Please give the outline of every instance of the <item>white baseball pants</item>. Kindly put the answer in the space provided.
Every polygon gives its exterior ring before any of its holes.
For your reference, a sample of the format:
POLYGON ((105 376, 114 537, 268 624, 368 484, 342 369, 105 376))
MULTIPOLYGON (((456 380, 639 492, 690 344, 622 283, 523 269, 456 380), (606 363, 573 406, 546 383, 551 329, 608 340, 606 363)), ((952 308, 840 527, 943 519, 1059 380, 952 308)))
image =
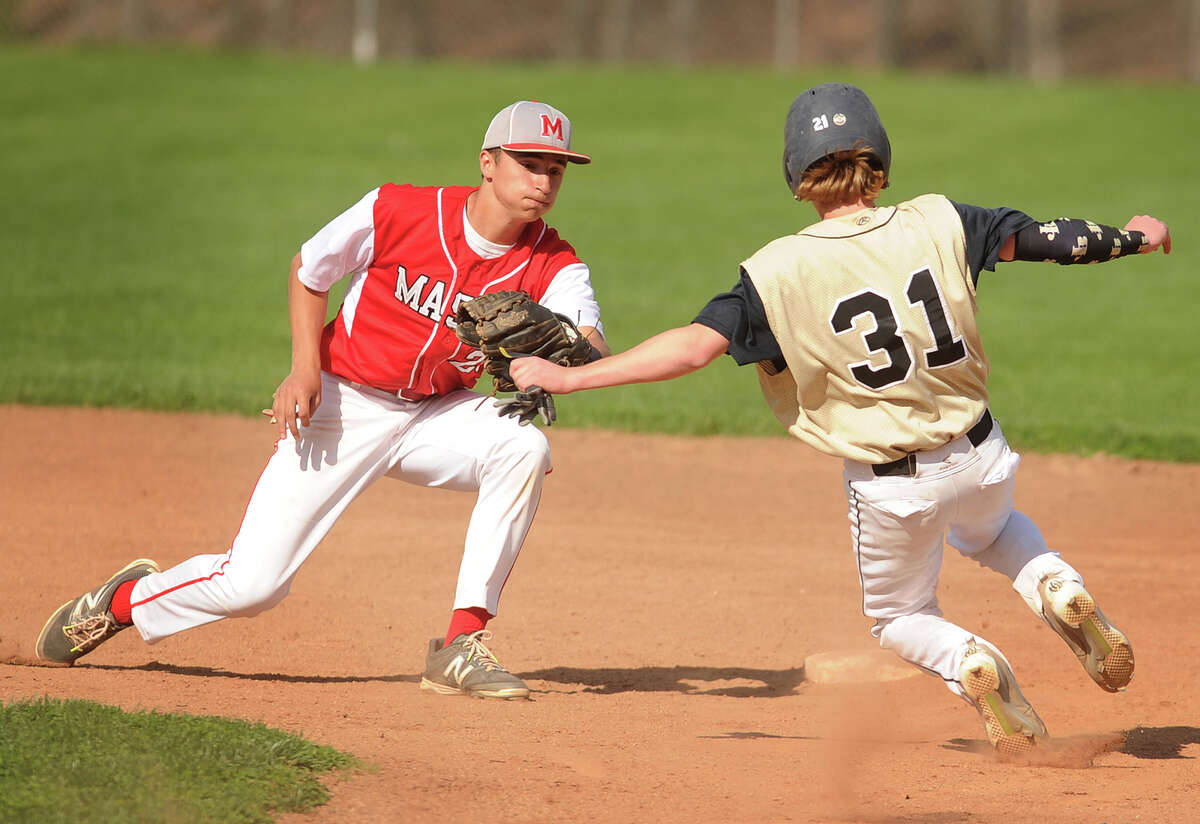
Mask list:
POLYGON ((551 469, 549 445, 541 430, 498 415, 491 399, 466 390, 413 403, 324 374, 321 403, 297 442, 289 433, 277 445, 254 489, 233 545, 225 554, 201 555, 136 582, 132 595, 134 625, 150 644, 170 635, 226 617, 251 616, 273 607, 285 597, 298 570, 352 501, 373 482, 385 475, 418 485, 479 493, 467 530, 453 608, 482 607, 495 616, 502 588, 512 569, 539 502, 544 477, 551 469))
POLYGON ((944 538, 963 555, 1010 578, 1013 587, 1040 619, 1042 606, 1037 584, 1051 574, 1083 583, 1079 573, 1048 548, 1036 524, 1013 507, 1013 489, 1020 455, 1011 451, 997 421, 988 437, 976 448, 964 436, 936 450, 918 453, 915 476, 875 477, 869 464, 845 461, 844 476, 853 541, 861 582, 864 615, 876 619, 872 631, 883 648, 891 649, 902 658, 944 679, 951 691, 966 699, 956 673, 970 638, 986 639, 942 618, 936 593, 941 565, 944 538))

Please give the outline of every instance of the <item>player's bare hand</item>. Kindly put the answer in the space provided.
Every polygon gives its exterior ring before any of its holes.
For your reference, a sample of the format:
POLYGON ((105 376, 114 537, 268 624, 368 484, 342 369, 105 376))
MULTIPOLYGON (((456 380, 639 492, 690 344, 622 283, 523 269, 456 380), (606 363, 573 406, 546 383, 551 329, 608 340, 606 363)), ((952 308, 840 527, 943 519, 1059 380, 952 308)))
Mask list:
MULTIPOLYGON (((315 412, 321 401, 321 381, 319 368, 315 370, 293 370, 281 383, 275 392, 273 404, 270 414, 272 422, 277 424, 279 437, 284 438, 289 430, 294 438, 299 439, 299 426, 309 426, 311 415, 315 412)), ((263 415, 267 414, 268 410, 264 410, 263 415)))
POLYGON ((1144 235, 1147 241, 1147 245, 1141 253, 1151 253, 1161 247, 1166 255, 1171 252, 1171 241, 1169 227, 1163 222, 1149 215, 1139 215, 1132 218, 1125 226, 1124 230, 1139 231, 1144 235))
POLYGON ((519 357, 514 359, 509 366, 510 375, 518 388, 523 391, 532 386, 538 386, 547 392, 553 394, 564 394, 573 391, 570 381, 570 369, 536 357, 519 357))

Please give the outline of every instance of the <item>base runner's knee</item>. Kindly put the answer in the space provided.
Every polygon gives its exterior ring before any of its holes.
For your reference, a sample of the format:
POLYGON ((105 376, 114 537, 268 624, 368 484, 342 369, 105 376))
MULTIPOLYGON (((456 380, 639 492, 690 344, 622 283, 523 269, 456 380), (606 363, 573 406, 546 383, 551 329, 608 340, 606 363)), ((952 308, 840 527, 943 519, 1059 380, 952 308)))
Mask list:
POLYGON ((1006 524, 992 544, 971 556, 978 564, 1003 574, 1011 580, 1015 579, 1022 569, 1033 559, 1050 552, 1040 531, 1034 522, 1020 511, 1013 510, 1006 524))

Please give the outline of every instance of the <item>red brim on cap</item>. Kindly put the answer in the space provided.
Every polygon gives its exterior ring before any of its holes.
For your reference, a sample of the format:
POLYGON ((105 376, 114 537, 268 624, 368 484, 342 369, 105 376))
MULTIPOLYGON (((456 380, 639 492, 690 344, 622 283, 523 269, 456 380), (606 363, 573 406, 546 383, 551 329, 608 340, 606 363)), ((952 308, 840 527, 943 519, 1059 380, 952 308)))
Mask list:
POLYGON ((591 162, 591 157, 584 154, 562 149, 555 146, 535 143, 510 143, 501 145, 502 149, 515 152, 554 154, 565 156, 571 162, 586 164, 591 162))

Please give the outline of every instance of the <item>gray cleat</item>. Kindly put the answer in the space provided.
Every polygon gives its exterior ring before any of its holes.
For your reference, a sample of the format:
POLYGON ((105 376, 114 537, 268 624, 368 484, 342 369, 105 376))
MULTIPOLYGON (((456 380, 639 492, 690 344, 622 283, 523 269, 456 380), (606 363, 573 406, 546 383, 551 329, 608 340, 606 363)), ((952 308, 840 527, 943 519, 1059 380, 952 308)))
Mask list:
POLYGON ((53 663, 70 665, 103 642, 128 626, 117 622, 110 611, 112 597, 119 585, 128 581, 133 581, 160 571, 154 560, 140 559, 129 564, 116 573, 103 585, 65 603, 54 612, 42 629, 36 643, 36 655, 42 660, 53 663))
POLYGON ((1133 651, 1127 636, 1110 624, 1082 583, 1057 577, 1048 577, 1038 585, 1043 605, 1043 619, 1071 648, 1090 677, 1102 688, 1110 692, 1118 692, 1125 688, 1132 678, 1134 667, 1133 651))
POLYGON ((528 697, 530 691, 527 685, 501 665, 483 642, 491 637, 490 631, 482 630, 472 634, 460 634, 446 647, 442 639, 432 639, 429 644, 425 671, 420 684, 421 688, 431 690, 440 694, 462 694, 483 698, 515 699, 528 697))

